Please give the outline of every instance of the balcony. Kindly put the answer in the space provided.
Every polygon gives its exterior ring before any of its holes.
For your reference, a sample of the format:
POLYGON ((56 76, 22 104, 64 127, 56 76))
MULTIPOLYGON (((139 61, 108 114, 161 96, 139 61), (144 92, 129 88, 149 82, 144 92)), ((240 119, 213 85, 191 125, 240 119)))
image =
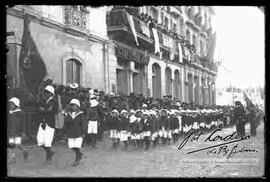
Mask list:
MULTIPOLYGON (((118 10, 111 11, 109 15, 107 17, 108 34, 111 39, 127 44, 133 47, 137 47, 136 46, 133 34, 127 18, 128 14, 126 10, 122 9, 116 9, 118 10)), ((132 16, 136 33, 137 33, 137 37, 140 48, 140 49, 147 50, 152 53, 154 53, 154 41, 153 32, 152 32, 150 27, 149 27, 141 20, 134 16, 132 16), (145 24, 145 26, 147 26, 149 31, 149 35, 145 34, 142 29, 141 24, 145 24)), ((158 35, 159 39, 160 47, 164 59, 169 59, 170 50, 169 47, 163 45, 163 36, 161 31, 157 30, 158 35)))
POLYGON ((67 6, 65 7, 64 8, 64 22, 66 25, 70 25, 76 27, 78 27, 84 29, 86 28, 87 20, 87 16, 88 12, 86 8, 87 7, 81 6, 67 6))

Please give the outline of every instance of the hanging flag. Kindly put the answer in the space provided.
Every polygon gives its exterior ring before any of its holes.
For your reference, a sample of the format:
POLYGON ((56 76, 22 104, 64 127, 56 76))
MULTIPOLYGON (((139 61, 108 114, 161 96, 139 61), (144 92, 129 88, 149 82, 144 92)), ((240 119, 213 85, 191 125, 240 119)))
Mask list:
POLYGON ((173 49, 170 49, 170 60, 174 60, 175 59, 175 55, 173 49))
POLYGON ((157 29, 153 28, 152 29, 154 38, 155 48, 155 54, 159 52, 160 54, 160 49, 159 40, 157 32, 157 29))
POLYGON ((181 7, 183 18, 184 24, 186 22, 188 18, 187 19, 185 8, 185 6, 181 6, 181 7))
POLYGON ((131 15, 127 13, 127 17, 129 24, 130 27, 134 36, 136 43, 137 46, 139 46, 137 38, 137 34, 135 28, 133 20, 133 16, 131 16, 131 15))
POLYGON ((38 93, 39 87, 47 73, 45 64, 42 58, 39 53, 39 52, 31 35, 30 30, 30 22, 29 20, 25 15, 24 20, 24 28, 22 40, 22 47, 19 58, 20 76, 20 86, 24 89, 28 90, 32 95, 38 95, 38 93))
POLYGON ((172 37, 169 36, 169 48, 173 48, 173 41, 172 37))
POLYGON ((184 53, 186 57, 187 55, 188 61, 190 61, 190 54, 187 48, 188 47, 184 47, 184 53))
POLYGON ((163 45, 167 47, 169 47, 169 43, 170 45, 169 40, 169 36, 164 34, 162 34, 163 41, 163 45))
POLYGON ((172 48, 170 50, 170 60, 174 60, 175 58, 175 54, 177 51, 177 45, 175 44, 177 44, 175 40, 171 39, 171 44, 172 48))
POLYGON ((145 22, 141 21, 140 20, 141 30, 142 28, 142 33, 149 37, 150 39, 150 31, 148 26, 145 22))
POLYGON ((178 43, 179 57, 179 62, 182 63, 183 63, 183 58, 182 51, 182 47, 180 43, 178 43))

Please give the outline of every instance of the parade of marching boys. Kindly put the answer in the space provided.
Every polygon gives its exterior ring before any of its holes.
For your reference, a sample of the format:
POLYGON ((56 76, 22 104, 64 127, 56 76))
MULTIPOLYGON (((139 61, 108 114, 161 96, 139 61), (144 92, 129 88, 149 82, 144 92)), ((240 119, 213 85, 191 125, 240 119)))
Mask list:
MULTIPOLYGON (((53 84, 51 80, 46 80, 40 90, 40 96, 37 103, 39 119, 39 124, 36 133, 36 139, 37 147, 41 147, 44 151, 45 158, 44 165, 49 165, 53 163, 53 157, 55 153, 54 145, 58 142, 65 142, 68 148, 75 152, 75 161, 70 165, 75 166, 80 164, 83 154, 81 147, 92 147, 94 151, 97 147, 97 143, 102 140, 111 140, 111 150, 132 150, 136 151, 153 149, 158 145, 166 147, 166 146, 177 142, 190 130, 200 130, 207 133, 219 128, 229 127, 233 125, 239 125, 242 121, 236 121, 240 114, 245 110, 239 101, 236 103, 236 107, 228 106, 205 106, 173 101, 170 97, 165 97, 161 99, 146 98, 139 94, 132 94, 128 96, 122 95, 117 95, 113 93, 105 94, 104 92, 89 88, 84 88, 75 83, 66 86, 53 84), (234 110, 238 112, 234 114, 234 110)), ((18 148, 22 151, 25 162, 28 158, 28 153, 23 144, 22 139, 26 134, 24 126, 24 113, 21 104, 25 98, 15 91, 11 91, 8 122, 8 135, 9 149, 11 156, 8 163, 16 163, 16 155, 12 153, 14 148, 18 148)), ((244 131, 237 126, 237 131, 240 136, 244 131)), ((256 114, 252 120, 258 121, 256 114)), ((256 136, 256 123, 255 125, 255 134, 253 129, 253 134, 256 136)), ((242 119, 247 118, 244 113, 242 119)))

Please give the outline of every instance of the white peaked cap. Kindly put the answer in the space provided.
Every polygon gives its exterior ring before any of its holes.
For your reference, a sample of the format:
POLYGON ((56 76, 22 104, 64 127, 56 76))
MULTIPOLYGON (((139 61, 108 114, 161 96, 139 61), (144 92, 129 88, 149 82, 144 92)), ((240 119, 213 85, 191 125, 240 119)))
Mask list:
POLYGON ((130 123, 132 123, 137 120, 137 117, 133 115, 131 116, 130 117, 130 123))
POLYGON ((142 107, 147 107, 147 105, 146 104, 142 104, 142 107))
POLYGON ((53 94, 55 94, 55 90, 53 86, 49 85, 48 84, 45 88, 45 90, 53 94))
POLYGON ((15 106, 20 107, 20 100, 18 98, 14 97, 9 100, 9 101, 13 103, 14 103, 15 106))
POLYGON ((131 109, 129 112, 130 114, 133 113, 135 114, 135 110, 131 109))
POLYGON ((127 113, 129 113, 125 110, 122 110, 120 114, 127 113))
POLYGON ((99 103, 95 98, 94 100, 90 100, 90 107, 94 107, 98 105, 99 103))
POLYGON ((118 114, 119 116, 119 112, 115 109, 110 112, 114 113, 113 112, 118 114))
POLYGON ((71 86, 70 87, 74 89, 78 88, 79 85, 77 83, 73 83, 69 85, 71 86))
POLYGON ((78 106, 79 108, 80 106, 80 101, 77 99, 72 99, 70 102, 70 104, 74 104, 78 106))

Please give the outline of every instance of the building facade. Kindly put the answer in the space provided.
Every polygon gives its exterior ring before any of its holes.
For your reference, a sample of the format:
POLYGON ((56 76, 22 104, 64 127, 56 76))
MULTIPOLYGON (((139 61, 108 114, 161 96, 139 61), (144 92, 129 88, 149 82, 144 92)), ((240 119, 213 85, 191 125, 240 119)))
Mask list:
POLYGON ((14 32, 14 36, 7 36, 7 44, 10 50, 8 54, 8 70, 8 74, 12 75, 16 86, 20 83, 19 69, 19 61, 20 51, 22 47, 22 43, 24 27, 24 20, 26 16, 29 21, 29 31, 35 45, 46 66, 47 74, 45 79, 49 78, 53 79, 55 83, 65 85, 69 83, 77 83, 86 87, 94 87, 100 90, 109 90, 107 81, 108 73, 107 67, 110 58, 109 53, 109 41, 106 29, 106 19, 107 7, 94 8, 82 6, 31 6, 18 6, 7 9, 7 32, 14 32), (15 69, 10 69, 11 65, 15 65, 15 69))
POLYGON ((217 71, 213 58, 215 43, 215 35, 212 29, 211 20, 215 13, 211 7, 203 6, 152 6, 134 7, 118 6, 112 8, 107 17, 107 29, 109 37, 115 47, 116 60, 110 63, 110 69, 114 70, 109 78, 114 78, 110 82, 117 91, 126 94, 130 94, 131 92, 140 93, 149 97, 160 98, 166 95, 170 95, 174 100, 188 102, 193 102, 199 104, 215 104, 215 79, 217 71), (115 80, 113 75, 117 75, 115 80))
POLYGON ((12 36, 7 36, 7 43, 9 50, 7 58, 7 66, 8 76, 12 77, 15 87, 19 87, 20 79, 20 71, 19 60, 22 43, 25 17, 30 20, 29 31, 38 51, 44 62, 47 70, 46 78, 52 78, 57 84, 78 83, 83 86, 105 91, 125 94, 140 93, 148 97, 161 98, 165 95, 171 95, 176 101, 193 102, 200 104, 215 104, 215 83, 216 69, 213 58, 213 34, 211 24, 211 19, 214 14, 212 7, 202 6, 154 6, 132 7, 123 6, 107 7, 108 6, 94 8, 89 6, 34 6, 18 5, 7 9, 7 32, 15 32, 12 36))

